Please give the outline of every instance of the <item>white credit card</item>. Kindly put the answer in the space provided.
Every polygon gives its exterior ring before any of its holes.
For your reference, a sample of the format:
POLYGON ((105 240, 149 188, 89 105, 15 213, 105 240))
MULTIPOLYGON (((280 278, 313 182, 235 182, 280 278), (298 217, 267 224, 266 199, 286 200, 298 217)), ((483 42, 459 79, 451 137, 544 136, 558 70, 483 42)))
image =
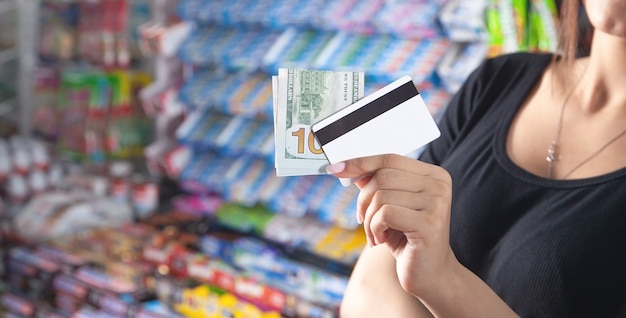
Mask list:
POLYGON ((331 164, 355 158, 385 154, 392 154, 407 155, 432 141, 440 136, 440 132, 434 120, 414 84, 409 76, 404 76, 379 90, 344 108, 339 110, 311 126, 317 140, 331 164))

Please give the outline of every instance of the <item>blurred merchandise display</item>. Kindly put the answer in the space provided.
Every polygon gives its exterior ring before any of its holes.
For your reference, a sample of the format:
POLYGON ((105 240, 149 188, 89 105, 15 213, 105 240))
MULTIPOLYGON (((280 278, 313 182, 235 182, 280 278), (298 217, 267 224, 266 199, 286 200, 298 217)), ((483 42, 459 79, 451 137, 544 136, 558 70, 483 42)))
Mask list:
POLYGON ((40 0, 40 20, 32 79, 32 137, 16 134, 14 125, 4 125, 3 106, 18 95, 16 63, 1 63, 14 52, 17 32, 4 32, 12 20, 0 18, 0 257, 0 312, 8 317, 260 317, 336 317, 348 277, 367 240, 355 217, 358 188, 344 186, 333 176, 277 177, 274 165, 275 148, 271 75, 281 68, 291 68, 358 71, 365 73, 365 96, 404 75, 411 76, 431 114, 437 119, 461 84, 486 57, 517 51, 555 51, 557 6, 553 0, 358 0, 40 0))

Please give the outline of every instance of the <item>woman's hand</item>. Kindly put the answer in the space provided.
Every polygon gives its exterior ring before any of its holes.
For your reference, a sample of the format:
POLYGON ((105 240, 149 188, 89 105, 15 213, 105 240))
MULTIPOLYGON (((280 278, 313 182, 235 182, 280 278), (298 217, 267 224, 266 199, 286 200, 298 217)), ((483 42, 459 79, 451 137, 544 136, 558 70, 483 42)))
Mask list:
POLYGON ((425 296, 433 292, 437 294, 435 288, 447 285, 442 281, 459 265, 449 245, 449 224, 452 184, 451 178, 447 171, 440 167, 399 155, 380 155, 349 160, 329 166, 327 171, 340 178, 351 178, 362 177, 354 183, 361 189, 358 199, 357 220, 362 222, 370 245, 385 245, 395 257, 399 282, 404 290, 418 297, 425 296))

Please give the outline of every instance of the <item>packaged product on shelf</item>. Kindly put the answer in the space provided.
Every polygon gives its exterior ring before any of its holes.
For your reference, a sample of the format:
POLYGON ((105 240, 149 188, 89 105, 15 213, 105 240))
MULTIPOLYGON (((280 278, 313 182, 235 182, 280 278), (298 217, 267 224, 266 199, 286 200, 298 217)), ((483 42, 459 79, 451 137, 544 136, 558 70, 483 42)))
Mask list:
MULTIPOLYGON (((172 207, 175 211, 179 211, 186 214, 203 218, 212 216, 215 212, 224 202, 223 198, 221 196, 214 194, 198 193, 200 194, 187 194, 176 196, 172 201, 172 207)), ((201 234, 207 231, 210 224, 199 224, 199 221, 196 226, 192 226, 193 230, 191 231, 194 233, 201 234)))
POLYGON ((381 0, 368 0, 366 1, 352 0, 342 1, 333 2, 325 8, 321 14, 321 20, 324 22, 323 25, 329 28, 339 30, 344 30, 352 32, 365 33, 373 33, 376 29, 374 22, 376 14, 384 8, 385 1, 381 0))
POLYGON ((38 48, 40 57, 46 60, 56 61, 61 60, 61 61, 70 60, 76 58, 78 53, 78 44, 77 31, 79 20, 79 4, 75 2, 70 2, 46 1, 42 3, 40 13, 41 24, 38 48))
POLYGON ((274 172, 271 168, 271 164, 264 160, 258 160, 264 163, 261 165, 264 167, 259 176, 248 188, 248 192, 250 196, 254 198, 256 204, 266 204, 270 198, 266 196, 268 195, 269 191, 276 191, 277 182, 275 182, 277 178, 274 172))
POLYGON ((158 55, 166 57, 171 57, 175 56, 182 43, 192 29, 192 24, 185 22, 178 22, 167 24, 167 22, 159 21, 149 21, 139 26, 139 33, 140 37, 139 46, 141 53, 145 56, 154 56, 158 55))
POLYGON ((482 63, 488 53, 489 48, 486 42, 475 42, 471 43, 453 43, 449 49, 445 53, 442 57, 437 67, 437 72, 445 89, 452 94, 456 92, 465 81, 472 71, 482 63))
POLYGON ((132 220, 132 211, 129 205, 118 203, 106 198, 99 198, 88 194, 57 192, 44 194, 34 198, 26 204, 20 213, 16 216, 14 221, 16 232, 20 235, 31 240, 38 241, 66 236, 78 232, 92 229, 119 226, 132 220), (92 216, 85 218, 86 214, 92 216))
POLYGON ((202 0, 180 0, 176 8, 176 12, 181 19, 188 21, 193 21, 197 20, 203 4, 207 3, 202 0))
POLYGON ((60 266, 60 272, 71 273, 79 267, 87 265, 89 262, 79 254, 70 252, 53 246, 47 245, 40 245, 35 248, 34 252, 35 254, 58 263, 60 266))
POLYGON ((149 294, 139 286, 133 282, 114 276, 94 267, 81 267, 72 273, 71 277, 77 280, 87 288, 91 297, 84 299, 89 302, 93 302, 92 305, 101 306, 99 297, 92 296, 93 294, 106 295, 112 295, 116 299, 129 301, 132 303, 136 303, 148 298, 149 294))
POLYGON ((131 176, 133 173, 133 168, 131 162, 127 161, 115 161, 110 163, 108 169, 109 180, 110 186, 108 195, 115 201, 124 203, 129 202, 131 191, 132 185, 131 176))
POLYGON ((304 216, 308 211, 308 207, 300 200, 309 192, 307 192, 316 180, 315 176, 304 176, 300 177, 291 177, 284 185, 284 186, 268 204, 272 209, 272 210, 292 216, 304 216))
POLYGON ((310 29, 287 28, 275 42, 273 46, 268 51, 263 60, 264 69, 271 74, 277 73, 279 67, 286 68, 310 68, 315 62, 328 43, 334 37, 335 32, 310 29))
POLYGON ((109 283, 101 282, 99 278, 94 273, 88 274, 84 274, 91 269, 82 268, 76 271, 77 275, 60 274, 54 278, 53 285, 55 296, 54 302, 55 306, 70 315, 76 313, 86 306, 88 306, 106 310, 110 314, 123 315, 131 311, 133 307, 137 306, 137 302, 132 295, 124 296, 126 291, 131 291, 122 285, 117 279, 110 277, 101 277, 105 279, 110 279, 109 283), (125 291, 120 294, 121 290, 125 291))
POLYGON ((306 203, 307 211, 317 216, 320 221, 329 223, 330 224, 339 224, 347 228, 352 228, 338 221, 339 219, 338 214, 345 213, 352 210, 352 208, 349 204, 355 201, 357 194, 357 190, 354 188, 344 188, 335 178, 330 178, 333 182, 329 180, 322 180, 325 178, 320 178, 313 187, 306 192, 305 196, 302 200, 306 203), (328 186, 329 191, 325 193, 328 195, 321 200, 315 197, 317 189, 318 191, 325 192, 324 186, 328 186))
MULTIPOLYGON (((232 118, 231 116, 215 113, 207 113, 200 116, 200 121, 195 124, 187 136, 181 136, 185 131, 183 130, 180 134, 177 130, 177 135, 182 142, 189 143, 194 146, 203 149, 211 148, 210 147, 214 140, 216 140, 218 136, 226 126, 232 118)), ((185 121, 180 129, 185 129, 185 121)))
POLYGON ((288 249, 301 247, 301 242, 304 237, 301 237, 303 228, 307 223, 319 223, 319 221, 309 216, 309 217, 298 218, 292 217, 282 214, 276 214, 268 223, 265 228, 262 235, 265 238, 271 241, 279 243, 283 245, 288 249))
MULTIPOLYGON (((235 265, 243 269, 245 273, 258 279, 269 286, 274 286, 286 293, 296 295, 314 303, 325 304, 330 307, 337 306, 347 285, 347 277, 332 274, 305 264, 290 260, 279 252, 259 241, 243 237, 234 242, 233 251, 233 261, 235 265)), ((285 305, 284 301, 281 306, 285 305)))
POLYGON ((528 2, 521 0, 514 0, 510 1, 498 0, 489 0, 486 12, 486 22, 490 48, 488 56, 492 56, 519 51, 526 51, 528 48, 528 34, 527 30, 528 26, 528 2))
POLYGON ((31 190, 33 196, 39 195, 45 192, 49 187, 45 173, 42 171, 36 170, 31 172, 27 181, 31 190))
POLYGON ((33 157, 28 145, 23 143, 27 141, 21 139, 18 142, 16 138, 11 140, 16 142, 12 142, 13 146, 13 150, 11 153, 12 167, 14 172, 22 176, 27 176, 33 167, 33 157))
POLYGON ((327 4, 326 0, 298 0, 296 1, 283 0, 279 1, 264 1, 269 5, 269 9, 261 14, 263 14, 263 24, 269 27, 277 29, 282 29, 290 27, 294 27, 304 29, 309 29, 321 23, 319 15, 327 4))
POLYGON ((226 200, 237 202, 245 206, 252 206, 258 203, 258 190, 255 185, 258 179, 259 180, 264 172, 268 171, 270 166, 262 160, 253 159, 247 163, 242 171, 227 184, 222 194, 226 200))
POLYGON ((187 288, 183 290, 181 300, 175 304, 174 308, 179 312, 188 317, 227 317, 246 316, 251 315, 250 309, 243 306, 243 302, 234 295, 206 285, 201 285, 191 288, 187 288), (246 309, 246 313, 241 311, 246 309))
POLYGON ((164 64, 154 68, 159 68, 172 69, 172 71, 165 71, 166 74, 156 74, 163 78, 158 78, 153 82, 147 85, 139 91, 137 95, 140 101, 144 113, 149 117, 154 117, 160 114, 167 114, 173 116, 183 111, 183 105, 179 103, 181 84, 180 74, 175 71, 181 67, 175 59, 158 59, 156 63, 164 64))
POLYGON ((259 147, 269 136, 273 136, 273 127, 271 123, 253 119, 246 119, 242 117, 234 117, 213 142, 215 148, 219 150, 222 154, 233 157, 244 155, 250 155, 259 156, 259 147))
MULTIPOLYGON (((12 171, 12 166, 13 168, 12 162, 8 148, 8 146, 4 146, 6 147, 0 147, 0 184, 4 184, 7 180, 12 171)), ((6 145, 6 143, 2 140, 0 140, 0 144, 2 145, 6 145)))
POLYGON ((221 260, 225 262, 232 263, 233 259, 233 247, 234 241, 242 237, 244 234, 239 233, 232 231, 212 231, 211 233, 207 233, 201 236, 199 244, 199 251, 207 257, 207 261, 211 259, 221 260))
POLYGON ((99 28, 102 24, 102 14, 104 11, 104 1, 99 1, 97 2, 88 2, 79 4, 80 8, 78 35, 78 51, 82 58, 96 63, 100 60, 101 48, 102 44, 100 41, 98 34, 100 30, 99 28))
MULTIPOLYGON (((192 78, 187 80, 182 86, 178 94, 178 97, 188 110, 204 110, 213 107, 211 97, 213 92, 218 83, 226 79, 226 75, 223 73, 219 73, 212 70, 204 70, 195 72, 192 78), (211 87, 214 89, 207 89, 207 87, 211 87)), ((200 112, 191 112, 195 114, 200 112)))
POLYGON ((61 266, 58 262, 36 253, 32 250, 22 247, 15 247, 9 250, 8 259, 9 263, 8 271, 8 275, 13 283, 18 283, 18 285, 12 285, 15 289, 20 291, 24 294, 36 299, 44 300, 48 301, 52 300, 54 295, 51 291, 52 281, 55 275, 60 272, 61 266))
POLYGON ((60 108, 58 104, 59 96, 58 96, 60 85, 60 75, 58 70, 50 67, 39 67, 35 69, 33 76, 34 96, 35 101, 32 112, 32 124, 35 134, 39 135, 48 140, 55 140, 58 135, 60 127, 59 123, 60 119, 60 108))
POLYGON ((274 214, 262 206, 246 207, 235 204, 225 204, 220 207, 216 213, 216 218, 220 225, 222 225, 230 229, 243 233, 258 235, 262 234, 266 226, 273 217, 274 214))
POLYGON ((484 14, 487 6, 490 0, 467 1, 451 0, 444 4, 438 16, 440 22, 444 32, 449 39, 454 42, 462 42, 487 41, 488 37, 484 14))
MULTIPOLYGON (((281 191, 290 178, 282 178, 276 177, 273 169, 271 172, 271 176, 268 176, 264 183, 260 185, 259 193, 258 194, 259 200, 265 204, 269 204, 276 196, 279 191, 281 191)), ((272 138, 272 145, 273 143, 273 136, 272 138)))
POLYGON ((248 93, 251 86, 247 83, 253 83, 262 77, 262 74, 255 73, 239 72, 229 72, 223 68, 217 75, 218 83, 208 82, 213 88, 207 96, 209 98, 208 103, 211 104, 211 108, 224 113, 234 115, 234 112, 229 111, 229 100, 236 95, 238 90, 244 93, 248 93), (258 75, 257 79, 250 79, 254 74, 258 75))
POLYGON ((263 57, 270 49, 274 44, 282 32, 270 29, 249 28, 251 29, 246 29, 235 36, 236 42, 230 47, 225 47, 221 55, 222 61, 229 69, 238 70, 254 70, 260 68, 263 63, 263 57))
POLYGON ((332 177, 320 177, 316 182, 316 183, 310 191, 306 198, 306 202, 309 211, 317 215, 322 215, 322 207, 325 201, 331 199, 339 194, 350 190, 341 189, 337 186, 338 184, 337 179, 332 177))
POLYGON ((228 291, 234 292, 237 278, 241 273, 230 263, 220 259, 214 259, 205 255, 199 254, 189 260, 188 265, 189 277, 202 284, 206 284, 228 291))
POLYGON ((381 9, 375 14, 373 23, 377 32, 394 34, 400 37, 419 38, 430 38, 439 36, 438 26, 436 23, 437 14, 441 9, 441 5, 435 1, 429 1, 423 0, 419 1, 411 0, 396 0, 394 1, 385 1, 381 9))
POLYGON ((9 178, 6 191, 8 195, 8 201, 14 205, 21 206, 27 203, 30 197, 31 193, 25 177, 19 174, 12 174, 9 178))
POLYGON ((108 109, 108 116, 105 130, 105 146, 106 154, 108 159, 122 159, 135 158, 140 156, 144 147, 148 144, 151 127, 151 120, 148 119, 140 106, 139 95, 140 90, 151 80, 150 76, 144 73, 136 72, 112 72, 105 75, 112 88, 110 102, 108 109))
POLYGON ((17 317, 29 317, 34 316, 36 312, 36 308, 37 304, 32 300, 17 294, 10 291, 7 291, 2 293, 0 297, 0 301, 1 307, 7 311, 6 315, 11 315, 9 314, 17 315, 17 317))
POLYGON ((183 42, 178 52, 178 57, 183 61, 192 65, 206 65, 210 63, 211 59, 208 52, 203 51, 205 43, 214 39, 214 29, 210 27, 200 28, 195 26, 190 32, 190 33, 183 42))
POLYGON ((128 1, 104 1, 104 6, 103 23, 102 27, 103 31, 102 37, 103 45, 103 53, 102 64, 108 68, 127 68, 130 64, 129 36, 127 33, 128 18, 129 10, 128 1))
POLYGON ((555 1, 551 0, 535 0, 530 2, 529 19, 530 28, 529 33, 529 49, 545 52, 554 52, 557 50, 558 40, 557 28, 558 22, 558 10, 555 1))
POLYGON ((450 42, 442 37, 416 40, 400 38, 382 34, 368 35, 344 32, 338 32, 328 45, 315 63, 315 67, 325 69, 345 70, 350 69, 362 69, 367 70, 367 77, 375 81, 384 81, 389 82, 405 75, 410 75, 414 81, 418 84, 426 78, 433 72, 439 57, 443 54, 450 42))
POLYGON ((60 126, 64 128, 59 131, 58 141, 57 142, 62 151, 74 157, 79 158, 81 154, 85 152, 84 139, 80 136, 84 136, 86 115, 89 98, 89 90, 88 78, 86 74, 78 71, 66 71, 62 73, 61 83, 60 100, 59 102, 61 115, 60 126))
POLYGON ((156 123, 154 129, 154 138, 156 142, 173 140, 172 136, 174 136, 177 129, 185 119, 185 114, 183 105, 178 100, 176 96, 178 92, 177 88, 173 88, 165 92, 165 100, 163 100, 160 106, 161 108, 157 110, 159 113, 154 114, 156 123))
POLYGON ((205 57, 201 64, 195 64, 199 66, 207 66, 221 62, 223 62, 223 52, 235 46, 238 39, 242 34, 243 31, 238 29, 221 25, 215 25, 209 28, 211 32, 209 36, 203 37, 204 41, 199 48, 205 53, 198 52, 193 55, 199 54, 205 57))
MULTIPOLYGON (((240 116, 234 116, 228 123, 212 143, 214 148, 224 152, 228 151, 231 146, 232 142, 231 140, 242 130, 244 130, 248 128, 252 128, 253 122, 251 122, 245 118, 240 116)), ((240 154, 236 152, 232 155, 240 154)))
POLYGON ((169 306, 166 305, 158 300, 152 300, 154 301, 144 302, 141 307, 137 312, 135 316, 137 318, 184 318, 183 315, 175 311, 169 306))
POLYGON ((151 175, 160 176, 167 176, 171 179, 178 179, 181 172, 189 161, 191 156, 191 149, 187 147, 180 145, 176 141, 169 138, 164 138, 151 144, 144 149, 144 156, 146 161, 146 165, 151 175))
POLYGON ((242 115, 246 117, 255 117, 261 119, 270 119, 271 108, 269 103, 271 99, 271 83, 267 74, 257 73, 244 73, 234 76, 233 86, 224 94, 220 94, 214 102, 218 111, 235 115, 242 115))
POLYGON ((314 252, 345 264, 354 264, 366 243, 365 235, 361 228, 354 230, 349 230, 335 226, 329 231, 328 235, 321 240, 317 245, 312 247, 314 252))
POLYGON ((156 180, 145 175, 139 174, 134 174, 131 181, 132 181, 130 195, 132 205, 138 219, 143 219, 156 212, 159 206, 159 188, 156 180))
POLYGON ((340 184, 335 185, 336 191, 323 202, 322 206, 318 209, 317 214, 320 220, 332 224, 336 224, 344 228, 353 229, 357 227, 355 212, 358 195, 358 188, 352 187, 344 188, 343 190, 337 189, 340 184))
MULTIPOLYGON (((209 152, 198 155, 191 155, 188 162, 180 173, 179 178, 179 185, 183 190, 195 193, 208 193, 213 190, 209 184, 211 181, 210 176, 212 175, 209 173, 205 175, 205 171, 210 170, 216 165, 217 158, 214 153, 209 152), (211 162, 211 165, 207 164, 211 162)), ((219 166, 231 164, 223 160, 222 160, 219 166)))

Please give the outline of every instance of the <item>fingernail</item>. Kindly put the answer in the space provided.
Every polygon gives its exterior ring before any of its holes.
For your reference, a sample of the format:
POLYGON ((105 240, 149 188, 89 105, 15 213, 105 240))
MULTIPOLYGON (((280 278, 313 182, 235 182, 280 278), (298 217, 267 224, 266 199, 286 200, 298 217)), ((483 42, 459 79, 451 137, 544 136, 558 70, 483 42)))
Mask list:
POLYGON ((339 163, 332 164, 326 167, 326 170, 328 174, 334 174, 339 173, 344 171, 346 165, 345 162, 337 162, 339 163))
POLYGON ((342 186, 344 187, 348 187, 353 184, 354 180, 351 178, 339 178, 339 180, 342 186))
POLYGON ((363 219, 360 213, 357 212, 356 218, 357 216, 357 222, 359 225, 363 223, 363 219))

